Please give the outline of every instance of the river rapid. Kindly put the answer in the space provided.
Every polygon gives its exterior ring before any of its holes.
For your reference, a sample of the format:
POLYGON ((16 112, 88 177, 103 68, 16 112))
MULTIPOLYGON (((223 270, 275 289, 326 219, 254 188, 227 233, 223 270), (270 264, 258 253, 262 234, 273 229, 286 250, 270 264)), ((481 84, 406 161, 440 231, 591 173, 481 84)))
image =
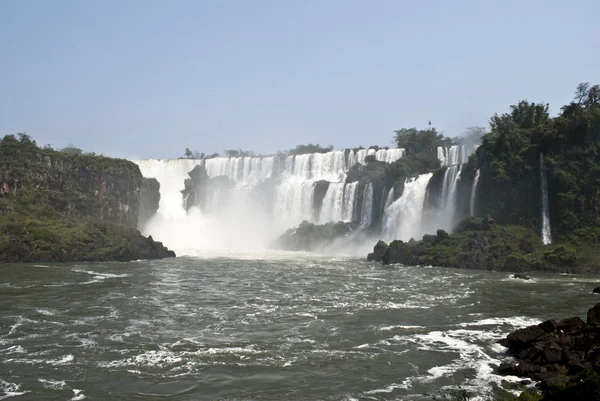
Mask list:
POLYGON ((383 266, 358 259, 291 253, 235 255, 211 254, 167 260, 124 263, 36 264, 0 265, 0 400, 401 400, 427 400, 442 389, 458 386, 486 395, 494 386, 522 380, 515 377, 495 376, 493 367, 510 358, 496 341, 512 330, 550 318, 581 316, 600 299, 590 293, 597 280, 583 276, 534 274, 531 281, 513 279, 505 273, 422 267, 383 266))

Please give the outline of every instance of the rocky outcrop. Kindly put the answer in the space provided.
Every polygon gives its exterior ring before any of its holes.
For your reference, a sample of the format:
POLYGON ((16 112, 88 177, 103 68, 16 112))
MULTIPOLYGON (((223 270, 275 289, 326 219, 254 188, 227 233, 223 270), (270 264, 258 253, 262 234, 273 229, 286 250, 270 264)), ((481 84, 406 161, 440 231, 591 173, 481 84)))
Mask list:
POLYGON ((139 197, 138 227, 143 227, 150 218, 155 215, 158 210, 160 202, 160 183, 154 178, 143 178, 142 185, 139 197))
POLYGON ((33 140, 24 134, 17 138, 10 135, 0 139, 0 240, 0 262, 114 260, 118 261, 152 258, 173 257, 173 253, 151 239, 143 237, 137 230, 139 209, 145 210, 142 214, 145 218, 156 211, 159 199, 157 181, 144 180, 137 165, 129 161, 88 154, 59 152, 50 148, 39 148, 33 140), (141 199, 141 194, 148 195, 148 199, 141 199))
POLYGON ((369 253, 367 257, 368 262, 369 261, 377 261, 381 262, 388 249, 388 244, 381 240, 375 245, 373 253, 369 253))
POLYGON ((450 234, 443 230, 438 230, 436 235, 424 235, 420 241, 412 240, 408 242, 394 241, 389 246, 379 258, 374 255, 368 259, 380 261, 384 264, 410 264, 503 271, 523 274, 528 271, 568 272, 575 273, 579 272, 578 260, 575 251, 564 246, 543 247, 537 234, 528 228, 517 226, 504 226, 495 224, 494 220, 489 218, 467 218, 457 226, 454 233, 450 234))
POLYGON ((588 311, 586 323, 578 317, 567 318, 557 322, 553 320, 548 320, 537 325, 524 328, 511 333, 504 339, 500 340, 501 344, 509 349, 512 355, 517 359, 519 363, 503 363, 499 368, 499 373, 528 377, 541 382, 541 388, 547 395, 546 400, 556 400, 571 399, 565 397, 577 393, 583 396, 587 396, 593 387, 597 392, 600 386, 596 385, 589 388, 590 382, 581 388, 583 378, 597 377, 596 372, 600 371, 600 302, 588 311), (588 389, 581 393, 582 388, 588 389))
POLYGON ((337 241, 348 236, 353 232, 352 224, 340 221, 335 223, 333 222, 321 225, 317 225, 304 221, 300 225, 287 231, 276 240, 271 246, 276 249, 296 251, 315 251, 329 247, 337 241))

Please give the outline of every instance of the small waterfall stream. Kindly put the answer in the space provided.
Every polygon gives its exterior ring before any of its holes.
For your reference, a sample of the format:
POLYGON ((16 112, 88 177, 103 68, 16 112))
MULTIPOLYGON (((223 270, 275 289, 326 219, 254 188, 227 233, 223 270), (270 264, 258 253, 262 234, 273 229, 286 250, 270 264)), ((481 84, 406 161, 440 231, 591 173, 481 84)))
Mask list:
POLYGON ((541 206, 542 204, 541 213, 542 224, 541 231, 541 239, 543 244, 546 245, 551 244, 552 242, 550 218, 548 196, 548 188, 546 175, 545 168, 544 157, 543 153, 540 153, 540 160, 539 164, 540 172, 541 192, 540 190, 541 198, 541 206))

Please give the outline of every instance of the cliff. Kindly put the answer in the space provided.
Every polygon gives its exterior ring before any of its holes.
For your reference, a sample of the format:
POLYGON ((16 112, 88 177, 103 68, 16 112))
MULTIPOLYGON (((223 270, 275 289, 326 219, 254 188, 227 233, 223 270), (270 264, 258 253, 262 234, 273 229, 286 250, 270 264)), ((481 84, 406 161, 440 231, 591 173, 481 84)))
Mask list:
MULTIPOLYGON (((175 256, 160 244, 142 236, 137 230, 140 195, 144 181, 137 165, 128 161, 93 155, 71 154, 47 148, 41 148, 25 134, 17 138, 9 134, 0 141, 0 261, 9 262, 32 261, 126 260, 175 256)), ((154 201, 143 207, 147 214, 152 212, 154 201)), ((149 188, 147 192, 152 193, 155 189, 149 188)))

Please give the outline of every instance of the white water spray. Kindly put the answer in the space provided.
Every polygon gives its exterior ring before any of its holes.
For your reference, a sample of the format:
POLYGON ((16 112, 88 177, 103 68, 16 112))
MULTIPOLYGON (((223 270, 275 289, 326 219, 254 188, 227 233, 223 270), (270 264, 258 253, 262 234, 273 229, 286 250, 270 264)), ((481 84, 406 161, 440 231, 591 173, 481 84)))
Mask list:
POLYGON ((548 194, 548 188, 546 175, 545 170, 544 156, 543 153, 540 153, 540 159, 539 166, 540 170, 541 192, 541 203, 542 207, 541 214, 542 219, 541 236, 542 242, 545 246, 552 243, 550 219, 549 209, 548 194))
POLYGON ((479 168, 476 172, 472 186, 471 192, 470 205, 470 216, 475 216, 475 207, 477 191, 477 187, 480 175, 480 171, 479 168))
POLYGON ((421 225, 422 215, 427 186, 433 174, 429 173, 418 176, 416 179, 407 179, 402 196, 390 205, 387 209, 384 225, 384 237, 389 241, 396 239, 407 241, 413 238, 420 239, 426 232, 421 225))

